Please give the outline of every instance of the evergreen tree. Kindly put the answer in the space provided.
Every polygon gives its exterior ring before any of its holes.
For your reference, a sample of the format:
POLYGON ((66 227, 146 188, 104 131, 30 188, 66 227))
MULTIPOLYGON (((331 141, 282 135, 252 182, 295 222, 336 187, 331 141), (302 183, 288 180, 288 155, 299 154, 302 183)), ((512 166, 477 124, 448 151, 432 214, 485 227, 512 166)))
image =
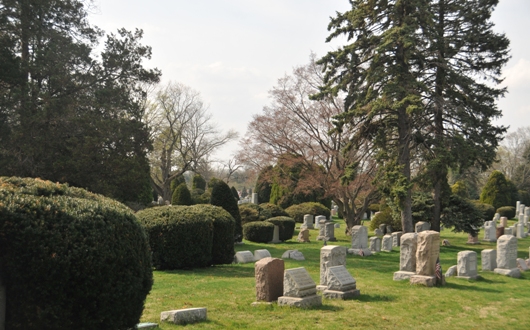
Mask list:
POLYGON ((509 180, 505 177, 503 173, 499 171, 493 171, 490 175, 485 185, 482 190, 480 197, 480 202, 492 205, 496 209, 505 206, 515 206, 517 199, 517 189, 515 185, 509 180))
POLYGON ((196 174, 193 176, 192 183, 192 189, 199 189, 206 190, 206 182, 204 178, 200 174, 196 174))
POLYGON ((173 193, 177 187, 184 183, 184 184, 186 183, 185 179, 183 175, 178 175, 172 180, 170 184, 170 188, 172 193, 173 195, 173 193))
POLYGON ((193 201, 191 195, 191 194, 186 184, 187 183, 182 183, 176 187, 173 192, 171 204, 174 205, 193 205, 193 201))
POLYGON ((248 193, 246 187, 243 187, 241 194, 241 197, 244 198, 248 196, 248 193))
POLYGON ((221 207, 229 213, 230 213, 235 220, 236 224, 235 227, 234 238, 236 242, 241 242, 243 237, 242 227, 241 220, 241 216, 239 212, 239 208, 237 202, 234 198, 230 188, 224 181, 217 179, 213 178, 210 181, 209 186, 212 190, 211 193, 210 204, 221 207))
POLYGON ((233 185, 231 188, 231 191, 233 195, 237 202, 238 200, 239 202, 239 195, 236 188, 233 185))
POLYGON ((258 203, 269 203, 270 199, 272 187, 272 174, 273 166, 268 166, 263 169, 260 172, 257 179, 254 190, 258 195, 258 203))

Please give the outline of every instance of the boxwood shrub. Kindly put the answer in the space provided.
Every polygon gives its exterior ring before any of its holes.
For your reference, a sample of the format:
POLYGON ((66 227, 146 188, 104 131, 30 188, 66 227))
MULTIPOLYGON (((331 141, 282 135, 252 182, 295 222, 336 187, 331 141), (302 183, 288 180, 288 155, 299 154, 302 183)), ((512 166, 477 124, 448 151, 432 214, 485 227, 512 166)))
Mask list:
POLYGON ((32 178, 0 177, 0 258, 2 281, 7 290, 5 329, 101 329, 129 329, 139 322, 145 299, 153 283, 149 249, 145 233, 131 210, 122 204, 102 196, 63 184, 32 178))
POLYGON ((242 204, 238 205, 241 218, 241 222, 243 226, 244 225, 250 222, 261 221, 265 220, 265 218, 259 216, 262 209, 259 205, 250 203, 244 203, 246 204, 242 204))
POLYGON ((481 211, 483 215, 483 219, 486 221, 489 221, 493 219, 495 215, 495 209, 492 204, 483 203, 477 200, 472 200, 473 204, 481 211))
POLYGON ((264 221, 262 222, 252 222, 248 223, 243 226, 243 236, 246 240, 259 243, 267 243, 273 240, 274 227, 274 223, 264 221))
POLYGON ((509 219, 513 219, 515 216, 516 210, 515 212, 515 207, 511 206, 503 206, 505 207, 501 207, 496 210, 496 213, 499 213, 501 217, 506 217, 509 219))
POLYGON ((291 239, 292 239, 294 232, 295 226, 295 222, 292 218, 284 216, 277 216, 279 217, 274 217, 266 220, 266 222, 270 222, 274 224, 275 225, 279 226, 279 238, 281 241, 285 241, 291 239))
POLYGON ((303 223, 303 218, 305 214, 311 214, 314 216, 323 215, 329 219, 330 215, 330 210, 321 203, 311 202, 304 203, 293 205, 284 210, 285 212, 298 223, 303 223))
POLYGON ((285 211, 284 209, 277 205, 270 203, 263 203, 259 205, 261 208, 260 216, 264 218, 264 219, 268 219, 273 217, 286 216, 287 218, 288 214, 285 211))

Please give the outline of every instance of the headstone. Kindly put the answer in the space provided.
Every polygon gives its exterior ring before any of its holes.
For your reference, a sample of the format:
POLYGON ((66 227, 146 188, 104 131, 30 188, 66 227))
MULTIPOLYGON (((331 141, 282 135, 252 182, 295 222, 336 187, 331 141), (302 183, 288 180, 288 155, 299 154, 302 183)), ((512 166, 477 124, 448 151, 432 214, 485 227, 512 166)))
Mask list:
POLYGON ((279 238, 279 226, 275 225, 274 226, 273 237, 272 241, 268 242, 274 244, 281 243, 281 240, 279 238))
POLYGON ((506 221, 508 221, 507 217, 501 217, 500 220, 500 227, 506 227, 504 228, 508 227, 508 222, 506 221))
POLYGON ((524 231, 525 228, 523 224, 522 223, 518 223, 514 226, 516 226, 516 237, 520 239, 525 238, 524 231))
POLYGON ((513 233, 513 228, 511 227, 505 227, 504 230, 504 235, 509 235, 514 236, 513 233))
MULTIPOLYGON (((410 283, 422 285, 430 287, 437 283, 436 270, 436 263, 439 257, 440 245, 440 236, 439 232, 428 230, 419 232, 417 237, 416 264, 416 275, 410 276, 410 283)), ((443 284, 443 276, 441 280, 443 284)))
POLYGON ((346 265, 346 248, 342 246, 329 245, 321 248, 320 257, 320 284, 318 287, 319 290, 323 290, 327 288, 326 277, 326 272, 329 267, 342 265, 346 265))
POLYGON ((374 230, 374 234, 379 237, 382 237, 384 235, 384 231, 380 230, 382 229, 377 228, 374 230))
POLYGON ((234 261, 236 263, 249 263, 254 262, 254 255, 249 251, 240 251, 235 254, 234 261))
POLYGON ((468 234, 468 241, 465 243, 471 245, 475 245, 480 244, 478 237, 478 234, 474 236, 472 234, 468 234))
POLYGON ((478 278, 477 263, 477 256, 476 252, 472 251, 460 251, 457 255, 457 273, 459 278, 474 279, 478 278))
POLYGON ((269 251, 265 249, 261 249, 259 250, 255 250, 254 253, 254 261, 258 261, 264 258, 271 258, 271 255, 269 251))
POLYGON ((430 223, 428 222, 420 221, 416 223, 415 228, 415 232, 418 233, 424 231, 430 230, 430 223))
POLYGON ((519 269, 519 270, 523 272, 528 270, 529 269, 528 265, 527 265, 525 260, 521 258, 517 258, 516 260, 517 266, 519 269))
POLYGON ((282 259, 291 259, 299 261, 301 261, 305 260, 305 258, 301 252, 297 250, 288 250, 282 254, 282 259))
POLYGON ((400 241, 403 233, 400 231, 396 231, 398 232, 392 232, 393 244, 394 247, 399 247, 400 245, 400 241))
POLYGON ((305 308, 315 306, 322 306, 322 297, 316 294, 316 285, 305 268, 301 267, 299 268, 287 269, 284 274, 283 287, 283 296, 278 298, 278 306, 289 306, 305 308))
POLYGON ((305 228, 309 229, 313 229, 314 227, 313 222, 314 218, 313 215, 309 214, 305 214, 307 215, 304 215, 303 224, 302 226, 305 228))
POLYGON ((372 253, 376 253, 381 251, 381 238, 376 236, 372 237, 370 237, 369 242, 370 250, 372 253))
POLYGON ((387 225, 386 228, 386 234, 391 234, 393 231, 393 229, 391 225, 387 225))
MULTIPOLYGON (((380 230, 382 234, 381 236, 385 235, 386 233, 386 226, 388 225, 384 224, 380 224, 379 226, 379 230, 380 230)), ((377 211, 376 215, 378 213, 377 211)))
POLYGON ((255 263, 256 295, 257 301, 264 301, 269 302, 276 301, 283 293, 284 262, 282 259, 274 258, 265 258, 255 263))
POLYGON ((500 274, 513 277, 520 277, 520 272, 517 266, 516 260, 517 258, 517 240, 514 236, 502 235, 497 242, 497 268, 494 269, 494 272, 500 274))
POLYGON ((389 234, 387 234, 383 236, 382 243, 382 251, 386 252, 390 252, 392 251, 393 241, 392 236, 389 234))
POLYGON ((162 196, 159 196, 158 199, 158 205, 164 205, 164 200, 162 196))
POLYGON ((496 234, 496 229, 495 222, 493 221, 486 221, 484 227, 484 237, 483 241, 491 242, 495 242, 497 241, 496 234))
POLYGON ((329 299, 347 299, 352 298, 359 295, 360 291, 356 289, 356 280, 353 278, 344 265, 334 266, 328 268, 326 272, 326 281, 328 286, 326 290, 323 291, 323 296, 329 299))
POLYGON ((395 272, 393 278, 395 281, 400 280, 410 279, 411 276, 416 274, 416 261, 417 239, 417 233, 406 233, 401 236, 400 257, 400 266, 399 271, 395 272))
POLYGON ((322 219, 325 223, 327 220, 326 216, 320 215, 315 217, 315 221, 319 223, 322 223, 322 219))
POLYGON ((305 228, 307 229, 301 229, 298 235, 297 241, 300 242, 310 242, 309 235, 310 237, 309 229, 305 228))
POLYGON ((518 216, 520 212, 519 209, 520 211, 520 201, 517 201, 516 203, 516 207, 515 212, 516 210, 515 218, 518 219, 518 216))
POLYGON ((500 221, 500 215, 499 213, 495 213, 493 220, 496 222, 500 221))
POLYGON ((360 254, 362 249, 362 254, 365 256, 371 255, 371 252, 369 248, 368 241, 368 231, 367 227, 358 225, 352 228, 351 232, 352 234, 351 249, 348 250, 349 253, 354 254, 360 254))
POLYGON ((339 223, 335 223, 334 226, 334 228, 338 229, 339 227, 340 229, 340 224, 339 223))
POLYGON ((500 236, 504 235, 504 227, 497 227, 496 230, 496 238, 497 240, 500 236))
POLYGON ((314 227, 316 229, 320 229, 320 224, 318 220, 317 222, 315 218, 315 222, 314 227))
POLYGON ((317 236, 317 240, 325 240, 326 238, 326 225, 325 227, 326 221, 324 220, 320 220, 322 221, 317 221, 318 225, 319 223, 318 229, 319 227, 319 235, 317 236))
POLYGON ((456 276, 457 274, 457 266, 455 265, 452 266, 447 269, 445 276, 446 278, 449 277, 456 276))
POLYGON ((207 308, 189 308, 187 309, 183 309, 167 311, 161 312, 160 321, 163 322, 168 322, 176 324, 181 324, 181 325, 185 324, 198 323, 196 322, 206 321, 207 317, 207 308))
POLYGON ((332 242, 337 241, 337 240, 334 235, 334 231, 335 227, 334 223, 330 222, 326 222, 324 226, 325 226, 325 237, 326 241, 332 242))
POLYGON ((486 249, 481 251, 482 271, 493 271, 496 267, 497 269, 497 260, 496 262, 497 255, 497 251, 493 249, 486 249))
POLYGON ((253 193, 252 196, 252 203, 255 204, 259 204, 258 199, 258 195, 257 193, 253 193))

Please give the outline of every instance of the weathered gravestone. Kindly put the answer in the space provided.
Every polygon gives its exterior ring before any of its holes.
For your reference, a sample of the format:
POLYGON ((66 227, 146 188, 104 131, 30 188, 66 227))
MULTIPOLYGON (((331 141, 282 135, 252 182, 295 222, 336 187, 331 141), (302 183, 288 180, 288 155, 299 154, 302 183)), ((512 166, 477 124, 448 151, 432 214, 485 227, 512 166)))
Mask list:
POLYGON ((370 237, 369 242, 370 250, 372 253, 376 253, 381 251, 381 238, 376 236, 374 237, 370 237))
POLYGON ((252 204, 259 204, 258 197, 258 193, 253 193, 252 196, 252 204))
POLYGON ((332 242, 337 241, 337 240, 334 235, 334 231, 335 227, 334 223, 328 222, 326 222, 324 226, 325 226, 325 231, 324 229, 325 236, 325 240, 328 241, 332 242))
POLYGON ((254 255, 249 251, 240 251, 235 254, 234 261, 236 263, 249 263, 254 262, 254 255))
POLYGON ((519 239, 525 238, 525 228, 523 224, 522 223, 518 223, 515 225, 516 229, 516 237, 519 239))
POLYGON ((517 258, 516 261, 517 266, 521 272, 527 271, 529 268, 525 260, 521 258, 517 258))
POLYGON ((284 266, 284 262, 282 259, 274 258, 265 258, 255 263, 256 300, 268 302, 276 301, 283 293, 284 266))
POLYGON ((472 234, 468 234, 468 239, 466 243, 467 244, 471 245, 475 245, 480 244, 478 237, 478 234, 474 236, 472 234))
POLYGON ((329 267, 335 266, 346 265, 346 248, 342 246, 327 245, 321 248, 320 257, 320 284, 317 288, 319 291, 327 289, 326 276, 326 272, 329 267))
POLYGON ((299 261, 301 261, 305 260, 305 258, 301 252, 297 250, 288 250, 282 254, 282 258, 285 259, 291 259, 299 261))
POLYGON ((498 226, 503 227, 505 228, 508 227, 508 222, 506 221, 508 221, 507 217, 501 217, 500 220, 500 225, 498 226))
POLYGON ((301 229, 297 238, 297 241, 300 242, 310 242, 309 235, 310 237, 310 234, 309 229, 305 228, 307 229, 301 229))
MULTIPOLYGON (((379 227, 380 233, 381 231, 381 236, 385 235, 386 233, 386 226, 388 225, 384 224, 380 224, 379 227)), ((378 211, 376 214, 379 213, 378 211)))
MULTIPOLYGON (((440 236, 439 232, 428 230, 418 233, 417 239, 416 262, 416 275, 410 276, 410 283, 415 284, 424 285, 430 287, 434 286, 437 282, 436 269, 436 264, 439 258, 440 244, 440 236)), ((443 276, 440 280, 443 285, 443 276)))
POLYGON ((327 220, 326 216, 320 215, 315 217, 315 222, 320 223, 318 224, 322 223, 322 221, 326 222, 327 220))
POLYGON ((387 252, 391 252, 392 250, 393 244, 393 240, 391 235, 389 234, 387 234, 383 236, 382 243, 382 251, 387 252))
POLYGON ((258 261, 264 258, 270 258, 271 256, 270 252, 268 250, 264 249, 259 249, 261 250, 255 250, 254 253, 254 261, 258 261))
POLYGON ((319 235, 317 236, 317 240, 326 240, 326 225, 325 227, 326 222, 325 220, 321 220, 316 222, 318 223, 319 235))
POLYGON ((500 221, 500 215, 499 213, 495 213, 493 220, 493 221, 497 222, 500 221))
POLYGON ((305 268, 301 267, 300 268, 286 269, 284 275, 283 288, 283 296, 278 298, 278 306, 289 306, 305 308, 322 305, 322 297, 316 294, 316 285, 305 268))
POLYGON ((206 321, 207 317, 207 308, 189 308, 187 309, 183 309, 167 311, 161 312, 160 322, 168 322, 181 325, 185 324, 198 323, 196 322, 206 321))
POLYGON ((494 221, 486 221, 484 227, 484 237, 483 241, 490 242, 495 242, 497 241, 496 234, 496 226, 494 221))
POLYGON ((425 231, 430 230, 430 226, 431 227, 429 222, 420 221, 416 223, 415 228, 415 232, 417 233, 425 231))
POLYGON ((398 247, 400 246, 400 242, 403 232, 399 231, 395 232, 392 232, 393 244, 394 247, 398 247))
POLYGON ((493 269, 495 273, 516 278, 520 277, 520 271, 517 267, 516 261, 517 257, 517 240, 514 236, 502 235, 497 242, 497 268, 493 269))
POLYGON ((323 296, 329 299, 347 299, 352 298, 360 294, 360 290, 356 290, 356 280, 353 278, 344 265, 334 266, 328 268, 326 272, 327 289, 323 291, 323 296))
POLYGON ((305 214, 303 219, 303 223, 301 227, 301 228, 308 229, 312 229, 314 228, 313 221, 314 223, 314 219, 313 215, 309 214, 305 214))
POLYGON ((351 231, 352 235, 351 247, 348 251, 348 253, 355 254, 361 254, 365 256, 371 255, 371 251, 368 244, 368 231, 367 227, 358 225, 353 227, 351 231))
POLYGON ((472 251, 460 251, 457 255, 457 270, 458 278, 473 279, 478 279, 477 262, 477 256, 476 252, 472 251))
POLYGON ((417 233, 406 233, 401 236, 400 257, 400 267, 399 271, 395 272, 393 278, 395 281, 400 280, 410 279, 411 276, 416 274, 416 261, 417 239, 417 233))
POLYGON ((481 251, 482 272, 483 271, 493 271, 497 266, 496 260, 497 256, 497 251, 493 249, 486 249, 481 251))

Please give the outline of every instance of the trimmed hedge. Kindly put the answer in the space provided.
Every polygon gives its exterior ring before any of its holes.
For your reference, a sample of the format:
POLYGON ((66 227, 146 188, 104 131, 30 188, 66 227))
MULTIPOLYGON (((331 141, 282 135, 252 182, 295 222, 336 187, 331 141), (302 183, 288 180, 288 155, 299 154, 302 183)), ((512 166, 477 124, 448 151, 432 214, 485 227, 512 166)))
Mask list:
POLYGON ((150 256, 146 234, 129 208, 113 200, 86 191, 82 189, 38 179, 10 177, 0 177, 0 259, 2 280, 7 290, 5 329, 100 329, 103 324, 106 329, 130 329, 137 324, 141 316, 145 299, 153 283, 150 256))
POLYGON ((263 209, 260 212, 260 217, 267 219, 274 217, 285 216, 283 217, 288 217, 288 215, 285 211, 284 209, 277 205, 270 203, 263 203, 258 205, 263 209))
POLYGON ((191 194, 186 184, 187 183, 181 183, 181 184, 177 186, 173 192, 172 196, 172 200, 171 204, 174 205, 187 205, 185 206, 193 205, 193 201, 191 195, 191 194))
POLYGON ((275 225, 279 226, 279 240, 284 241, 292 239, 294 232, 295 226, 295 222, 292 218, 284 216, 277 216, 279 217, 275 217, 267 219, 266 222, 269 222, 274 224, 275 225))
POLYGON ((147 231, 152 252, 153 266, 159 270, 169 270, 211 266, 209 265, 231 263, 234 256, 233 237, 235 222, 228 212, 219 207, 208 205, 195 205, 193 206, 164 206, 145 210, 138 212, 137 216, 147 231))
POLYGON ((235 221, 234 239, 237 243, 242 241, 242 231, 241 218, 237 202, 234 197, 228 185, 224 181, 213 178, 210 181, 210 185, 212 189, 211 193, 210 204, 222 207, 225 210, 233 217, 235 221))
POLYGON ((501 207, 496 210, 496 213, 499 213, 501 217, 507 217, 508 219, 512 219, 515 217, 516 213, 515 207, 511 206, 503 206, 505 207, 501 207))
POLYGON ((244 203, 246 204, 241 204, 238 206, 240 211, 241 221, 242 225, 244 225, 251 222, 259 221, 263 221, 264 219, 260 217, 260 213, 263 209, 261 207, 255 204, 249 203, 244 203))
POLYGON ((252 222, 248 223, 243 226, 243 237, 247 240, 252 242, 261 243, 267 243, 273 240, 274 227, 274 223, 264 221, 262 222, 252 222))
POLYGON ((299 223, 303 223, 303 218, 305 214, 311 214, 314 216, 323 215, 329 219, 330 215, 330 210, 321 203, 311 202, 306 202, 288 207, 285 211, 289 216, 299 223))
POLYGON ((369 224, 369 228, 372 232, 373 231, 378 228, 382 224, 391 225, 393 230, 396 231, 400 231, 402 226, 401 221, 401 219, 397 219, 397 220, 392 217, 392 212, 390 208, 387 208, 382 211, 378 211, 373 215, 369 224))
POLYGON ((492 220, 494 218, 496 211, 494 207, 492 205, 475 200, 471 201, 480 212, 482 212, 483 218, 486 221, 492 220))

